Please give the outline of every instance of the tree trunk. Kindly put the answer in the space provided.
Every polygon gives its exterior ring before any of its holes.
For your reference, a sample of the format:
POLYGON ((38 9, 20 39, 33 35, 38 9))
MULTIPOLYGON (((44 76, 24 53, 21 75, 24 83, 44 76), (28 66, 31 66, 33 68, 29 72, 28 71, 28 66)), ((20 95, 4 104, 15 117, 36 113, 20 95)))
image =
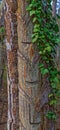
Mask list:
POLYGON ((53 0, 52 9, 52 15, 55 16, 56 16, 56 8, 57 0, 53 0))
POLYGON ((17 34, 17 19, 15 14, 17 9, 17 4, 16 0, 6 0, 5 14, 5 18, 6 32, 6 43, 7 55, 8 67, 7 72, 8 70, 7 74, 8 90, 8 117, 7 126, 7 130, 17 130, 19 129, 18 118, 19 117, 18 114, 18 77, 17 73, 18 75, 17 64, 17 49, 18 45, 17 34))
POLYGON ((30 17, 27 11, 26 10, 27 4, 26 0, 17 0, 18 4, 18 11, 17 8, 17 4, 15 2, 17 1, 13 0, 6 0, 6 9, 5 13, 6 31, 6 38, 7 55, 8 63, 8 80, 7 78, 8 84, 8 115, 7 130, 47 130, 54 130, 54 125, 53 121, 49 121, 46 117, 45 115, 48 111, 52 109, 53 108, 50 108, 48 104, 49 100, 48 101, 48 96, 50 92, 49 76, 47 75, 43 77, 42 78, 39 70, 38 67, 39 62, 42 60, 38 53, 38 50, 36 46, 31 43, 32 40, 31 37, 33 29, 33 25, 31 21, 30 17), (18 113, 18 87, 19 89, 19 116, 18 113), (18 46, 18 72, 17 69, 17 44, 18 46), (17 39, 17 31, 18 33, 18 42, 17 39), (18 22, 18 30, 17 27, 16 22, 17 24, 18 22), (18 123, 18 116, 19 118, 19 124, 18 123), (18 83, 18 79, 19 78, 19 86, 18 83), (17 79, 17 72, 18 74, 18 78, 17 79), (16 19, 16 15, 17 13, 17 18, 16 19), (19 126, 19 128, 18 129, 18 124, 19 126), (16 13, 16 9, 17 11, 16 13))
POLYGON ((31 37, 33 29, 33 25, 32 24, 31 19, 27 11, 26 10, 27 4, 26 0, 18 0, 18 9, 17 13, 18 25, 18 47, 19 45, 18 54, 18 63, 19 81, 19 113, 20 125, 20 129, 18 130, 54 130, 54 125, 53 121, 51 121, 47 120, 45 114, 51 109, 48 104, 48 95, 50 92, 49 82, 48 75, 41 77, 40 70, 39 72, 38 65, 41 59, 38 53, 38 50, 35 45, 32 44, 31 41, 32 40, 31 37))

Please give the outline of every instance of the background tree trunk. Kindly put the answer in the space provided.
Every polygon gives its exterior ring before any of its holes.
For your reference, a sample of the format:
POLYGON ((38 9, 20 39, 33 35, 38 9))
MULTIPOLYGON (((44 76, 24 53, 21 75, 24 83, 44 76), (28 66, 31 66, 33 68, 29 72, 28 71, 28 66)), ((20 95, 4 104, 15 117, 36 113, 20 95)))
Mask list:
POLYGON ((6 55, 6 53, 4 41, 5 36, 5 32, 2 32, 2 27, 4 30, 4 12, 3 5, 4 7, 4 2, 3 0, 1 4, 0 2, 0 89, 2 89, 2 84, 4 71, 4 65, 6 62, 5 63, 6 59, 5 53, 6 55), (4 58, 4 56, 5 56, 5 57, 4 58))
POLYGON ((52 9, 52 15, 55 16, 56 16, 56 8, 57 0, 53 0, 52 9))
MULTIPOLYGON (((55 130, 60 130, 60 96, 58 99, 58 102, 56 106, 55 107, 55 111, 57 115, 57 118, 55 124, 55 130)), ((56 54, 55 61, 57 69, 60 71, 60 42, 56 48, 56 52, 58 52, 56 54)), ((60 1, 56 0, 54 0, 53 3, 52 9, 53 13, 53 17, 54 15, 56 18, 56 7, 57 3, 60 4, 60 1)), ((57 17, 57 22, 59 27, 59 35, 60 33, 60 19, 58 18, 57 17)), ((58 86, 59 92, 60 90, 60 84, 59 82, 58 86)), ((60 5, 58 8, 58 14, 59 16, 59 12, 60 8, 59 9, 60 5)))

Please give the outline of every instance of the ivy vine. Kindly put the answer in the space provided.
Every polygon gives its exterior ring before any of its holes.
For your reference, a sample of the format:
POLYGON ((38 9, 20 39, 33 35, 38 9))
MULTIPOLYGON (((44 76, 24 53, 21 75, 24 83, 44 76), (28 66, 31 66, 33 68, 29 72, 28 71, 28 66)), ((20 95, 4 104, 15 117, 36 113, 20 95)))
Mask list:
POLYGON ((0 34, 5 32, 5 28, 4 27, 0 27, 0 34))
MULTIPOLYGON (((57 48, 59 41, 60 43, 59 30, 56 20, 52 15, 52 11, 51 2, 53 0, 31 0, 29 1, 27 0, 28 2, 27 12, 28 10, 33 23, 33 30, 32 39, 32 43, 35 43, 37 45, 39 52, 39 53, 42 58, 42 61, 44 62, 40 62, 39 66, 41 73, 43 76, 47 74, 49 75, 49 80, 51 89, 51 93, 49 95, 49 100, 50 100, 49 104, 50 106, 54 106, 57 103, 56 94, 58 97, 59 93, 57 85, 60 80, 58 75, 60 75, 60 73, 57 69, 55 65, 55 61, 54 57, 56 54, 56 46, 57 48)), ((56 119, 56 115, 55 112, 51 111, 49 111, 46 116, 49 118, 47 119, 51 119, 55 120, 56 119)))
POLYGON ((0 27, 0 40, 2 40, 5 34, 5 28, 4 27, 0 27))

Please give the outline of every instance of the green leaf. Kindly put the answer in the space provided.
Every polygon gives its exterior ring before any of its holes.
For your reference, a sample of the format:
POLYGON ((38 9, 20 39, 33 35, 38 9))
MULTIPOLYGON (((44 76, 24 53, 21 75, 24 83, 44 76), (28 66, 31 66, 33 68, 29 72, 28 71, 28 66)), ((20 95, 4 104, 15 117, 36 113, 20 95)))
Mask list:
POLYGON ((32 43, 36 43, 38 38, 38 35, 37 35, 32 39, 32 43))
POLYGON ((57 117, 55 113, 51 111, 49 111, 46 115, 46 116, 49 120, 53 119, 51 120, 56 120, 57 117))
POLYGON ((39 54, 43 54, 43 52, 41 51, 39 51, 39 54))
POLYGON ((49 104, 51 105, 55 105, 57 103, 56 99, 54 99, 50 101, 49 104))
POLYGON ((56 41, 56 43, 60 43, 60 38, 57 38, 56 41))
POLYGON ((37 21, 37 18, 35 16, 33 19, 33 23, 37 21))
POLYGON ((44 64, 42 62, 40 65, 39 63, 39 68, 43 68, 44 66, 44 64))
POLYGON ((50 93, 49 96, 49 98, 53 97, 53 93, 50 93))
POLYGON ((48 73, 49 73, 48 69, 42 68, 41 69, 41 74, 44 75, 48 73))
POLYGON ((58 90, 55 95, 56 95, 56 97, 60 98, 60 90, 58 90))
POLYGON ((53 114, 52 117, 53 120, 56 120, 57 118, 56 114, 53 114))
POLYGON ((51 84, 52 88, 56 88, 57 87, 56 83, 52 82, 51 84))
POLYGON ((0 33, 4 33, 5 32, 5 28, 3 27, 0 28, 0 33))
POLYGON ((52 80, 57 83, 59 82, 59 81, 58 77, 56 77, 52 80))
POLYGON ((49 46, 45 48, 46 51, 51 52, 52 48, 53 47, 49 46))
POLYGON ((35 10, 31 10, 33 11, 30 11, 30 16, 34 15, 35 14, 35 10))
POLYGON ((56 33, 60 31, 59 30, 58 24, 56 24, 54 29, 56 33))
POLYGON ((52 91, 55 95, 57 91, 57 89, 55 88, 53 88, 52 91))
POLYGON ((38 28, 38 30, 40 25, 38 24, 36 24, 35 23, 34 28, 38 28))

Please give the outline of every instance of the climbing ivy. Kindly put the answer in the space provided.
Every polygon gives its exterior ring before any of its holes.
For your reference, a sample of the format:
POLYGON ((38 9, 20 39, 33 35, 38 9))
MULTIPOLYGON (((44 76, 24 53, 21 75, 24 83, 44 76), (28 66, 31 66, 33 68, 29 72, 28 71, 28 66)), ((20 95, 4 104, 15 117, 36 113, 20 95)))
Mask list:
POLYGON ((5 33, 5 28, 4 27, 0 27, 0 41, 2 41, 4 37, 5 33))
POLYGON ((5 32, 5 28, 4 27, 0 27, 0 34, 6 33, 5 32))
MULTIPOLYGON (((49 104, 50 106, 54 106, 55 105, 57 101, 56 99, 56 95, 60 94, 59 93, 57 85, 59 81, 60 80, 58 75, 60 75, 60 73, 57 69, 55 65, 55 60, 54 58, 56 54, 56 46, 57 48, 59 41, 60 43, 59 31, 58 24, 57 26, 56 19, 52 16, 52 12, 51 1, 53 0, 31 0, 29 1, 27 0, 28 2, 27 12, 28 10, 33 23, 33 27, 32 42, 33 43, 37 45, 40 56, 42 60, 40 62, 39 67, 42 75, 45 76, 43 75, 48 75, 51 89, 51 93, 49 95, 49 104)), ((49 111, 46 116, 50 119, 51 119, 55 120, 56 118, 55 112, 51 111, 49 111)))

